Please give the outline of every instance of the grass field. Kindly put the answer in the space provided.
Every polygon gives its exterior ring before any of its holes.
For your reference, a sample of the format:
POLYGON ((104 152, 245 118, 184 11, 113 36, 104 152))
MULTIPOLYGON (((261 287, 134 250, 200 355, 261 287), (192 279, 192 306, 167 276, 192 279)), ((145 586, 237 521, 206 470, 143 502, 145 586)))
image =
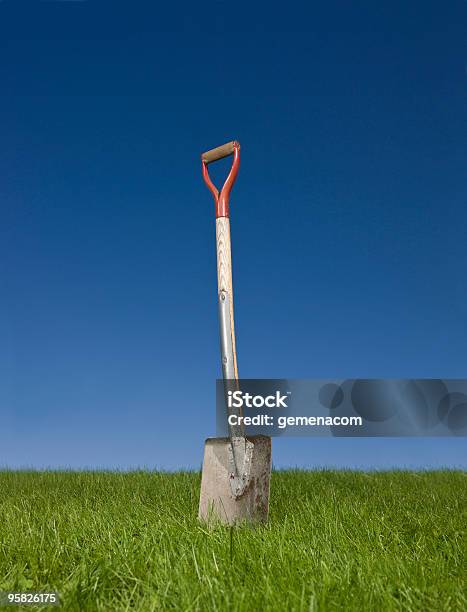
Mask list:
POLYGON ((217 528, 211 531, 199 524, 196 518, 200 477, 198 473, 26 472, 0 472, 0 590, 58 590, 64 610, 242 610, 255 611, 280 610, 418 610, 423 611, 466 610, 465 535, 467 496, 467 475, 462 472, 403 472, 365 473, 338 471, 289 471, 273 472, 270 523, 260 528, 217 528))

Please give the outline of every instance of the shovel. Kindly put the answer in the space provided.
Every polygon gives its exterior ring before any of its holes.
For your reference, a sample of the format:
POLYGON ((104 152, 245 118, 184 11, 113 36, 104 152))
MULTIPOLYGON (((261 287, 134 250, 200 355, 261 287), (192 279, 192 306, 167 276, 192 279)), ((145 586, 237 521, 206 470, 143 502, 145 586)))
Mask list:
MULTIPOLYGON (((241 408, 229 408, 226 400, 226 417, 233 416, 238 417, 228 421, 229 438, 208 438, 205 443, 199 509, 199 519, 209 522, 219 522, 230 525, 241 522, 265 522, 268 516, 271 463, 271 438, 264 436, 252 436, 247 438, 241 419, 241 408)), ((201 154, 203 177, 215 200, 218 292, 221 358, 225 396, 238 388, 238 374, 235 342, 229 209, 229 196, 238 173, 240 161, 240 145, 236 140, 201 154), (233 154, 232 166, 220 193, 211 180, 207 165, 233 154)))

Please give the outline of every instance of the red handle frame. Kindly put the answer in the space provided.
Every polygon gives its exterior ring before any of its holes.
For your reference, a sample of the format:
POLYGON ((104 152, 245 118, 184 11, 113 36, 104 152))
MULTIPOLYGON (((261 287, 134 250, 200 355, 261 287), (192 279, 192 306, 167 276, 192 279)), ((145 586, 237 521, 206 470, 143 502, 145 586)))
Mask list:
POLYGON ((233 160, 231 168, 222 188, 220 192, 213 183, 208 172, 208 165, 210 162, 202 158, 202 169, 204 181, 214 197, 216 218, 225 217, 229 217, 229 201, 232 188, 238 174, 240 163, 240 143, 237 141, 233 141, 233 160))

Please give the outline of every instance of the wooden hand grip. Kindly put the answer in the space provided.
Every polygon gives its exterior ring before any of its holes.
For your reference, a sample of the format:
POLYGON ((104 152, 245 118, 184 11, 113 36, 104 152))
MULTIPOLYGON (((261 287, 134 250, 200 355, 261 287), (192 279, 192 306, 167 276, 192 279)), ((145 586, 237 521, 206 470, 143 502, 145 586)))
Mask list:
POLYGON ((240 148, 240 144, 236 141, 232 141, 223 145, 210 150, 202 154, 201 157, 202 161, 208 164, 226 157, 230 155, 234 152, 235 148, 240 148))

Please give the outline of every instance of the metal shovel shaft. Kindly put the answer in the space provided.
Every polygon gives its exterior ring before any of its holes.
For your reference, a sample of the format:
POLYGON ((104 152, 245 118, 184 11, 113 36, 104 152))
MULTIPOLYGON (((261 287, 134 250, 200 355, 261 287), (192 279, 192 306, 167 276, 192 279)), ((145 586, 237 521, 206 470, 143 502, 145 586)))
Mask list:
MULTIPOLYGON (((229 391, 234 391, 238 386, 238 373, 235 338, 233 298, 230 229, 229 217, 221 217, 216 220, 217 268, 218 286, 219 321, 220 331, 221 359, 228 415, 234 414, 241 416, 238 412, 228 408, 227 395, 229 391)), ((244 436, 244 429, 242 425, 229 425, 230 436, 244 436)))

